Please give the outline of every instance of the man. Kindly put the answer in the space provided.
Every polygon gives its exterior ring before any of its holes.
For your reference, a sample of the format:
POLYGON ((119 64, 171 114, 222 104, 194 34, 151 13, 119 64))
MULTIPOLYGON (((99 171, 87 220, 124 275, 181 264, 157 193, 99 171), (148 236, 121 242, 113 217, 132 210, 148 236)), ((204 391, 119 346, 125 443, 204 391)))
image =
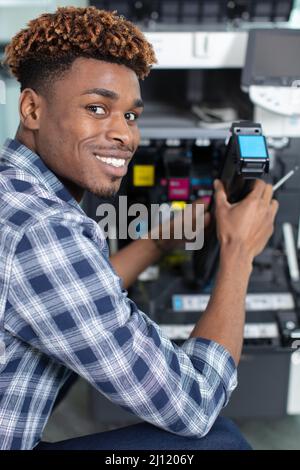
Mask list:
POLYGON ((241 204, 229 205, 221 182, 215 182, 218 231, 221 248, 220 267, 214 291, 206 311, 194 328, 190 338, 180 347, 168 340, 159 329, 127 296, 125 290, 148 265, 158 260, 162 246, 173 242, 160 240, 160 248, 152 239, 136 241, 113 256, 109 261, 106 240, 98 225, 86 216, 79 205, 85 189, 101 197, 115 195, 139 142, 137 121, 143 107, 138 81, 147 75, 155 59, 152 47, 133 24, 114 14, 92 8, 68 7, 37 18, 13 38, 6 50, 5 62, 22 86, 19 104, 20 123, 15 139, 8 139, 3 148, 0 177, 1 251, 1 321, 0 338, 5 347, 6 359, 0 370, 0 445, 1 449, 63 448, 164 449, 249 448, 235 427, 228 421, 217 417, 236 385, 236 365, 240 358, 243 336, 245 295, 254 257, 261 251, 272 233, 277 204, 272 198, 272 187, 259 181, 250 195, 241 204), (70 375, 74 371, 111 399, 147 422, 126 429, 54 444, 38 444, 58 392, 70 375))

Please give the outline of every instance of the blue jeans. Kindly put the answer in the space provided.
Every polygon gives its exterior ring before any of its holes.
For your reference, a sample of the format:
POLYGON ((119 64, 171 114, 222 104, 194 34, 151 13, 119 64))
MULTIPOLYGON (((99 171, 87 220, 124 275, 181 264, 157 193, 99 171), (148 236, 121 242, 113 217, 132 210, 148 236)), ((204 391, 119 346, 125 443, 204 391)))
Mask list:
POLYGON ((160 429, 147 423, 141 423, 112 431, 95 434, 53 443, 42 442, 34 449, 39 450, 251 450, 251 448, 238 429, 230 420, 219 417, 210 431, 206 436, 200 439, 182 437, 160 429))

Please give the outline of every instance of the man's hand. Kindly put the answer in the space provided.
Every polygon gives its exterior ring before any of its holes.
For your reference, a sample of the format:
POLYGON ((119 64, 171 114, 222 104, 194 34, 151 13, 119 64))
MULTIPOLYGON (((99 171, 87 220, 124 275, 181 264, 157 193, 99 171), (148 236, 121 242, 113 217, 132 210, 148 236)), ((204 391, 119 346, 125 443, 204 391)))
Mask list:
POLYGON ((272 198, 273 194, 273 190, 272 185, 264 183, 262 180, 256 180, 252 191, 239 203, 231 204, 227 201, 227 197, 222 182, 216 179, 214 183, 215 192, 217 231, 221 247, 221 252, 228 253, 235 247, 248 259, 252 262, 253 258, 263 250, 273 231, 274 225, 274 221, 278 208, 278 202, 272 198))
MULTIPOLYGON (((138 275, 150 265, 158 261, 162 253, 183 246, 185 240, 174 239, 174 224, 183 219, 175 217, 171 225, 171 239, 160 239, 155 242, 152 238, 152 234, 158 235, 161 231, 161 226, 156 227, 147 234, 147 237, 134 241, 113 255, 110 259, 111 263, 115 270, 123 281, 123 287, 127 289, 137 279, 138 275)), ((185 227, 186 231, 181 233, 188 234, 188 229, 192 230, 193 225, 196 225, 196 212, 204 202, 200 198, 187 208, 191 212, 191 216, 187 218, 189 226, 185 227)), ((209 222, 209 214, 207 213, 204 218, 204 222, 206 226, 209 222)), ((169 219, 166 223, 170 223, 169 219)), ((199 228, 203 230, 203 226, 199 228)))
POLYGON ((208 211, 208 204, 204 203, 203 199, 199 198, 187 206, 187 208, 182 211, 176 211, 172 221, 167 220, 164 222, 157 228, 150 232, 150 238, 153 238, 153 235, 159 233, 159 240, 156 240, 156 243, 160 248, 162 252, 168 252, 175 249, 182 248, 186 242, 192 242, 195 235, 196 231, 205 230, 208 226, 210 222, 210 214, 208 211), (170 237, 164 239, 163 235, 164 231, 163 223, 170 224, 170 237), (203 209, 204 205, 204 225, 199 226, 199 214, 203 209), (175 233, 182 233, 182 239, 175 238, 175 233))
POLYGON ((214 341, 224 346, 231 354, 236 364, 240 361, 243 339, 245 316, 245 298, 248 284, 252 269, 253 258, 262 251, 273 231, 274 218, 278 209, 278 202, 272 199, 273 189, 271 185, 265 184, 262 180, 257 180, 251 193, 239 203, 231 204, 227 201, 227 197, 221 182, 217 180, 214 184, 216 192, 215 194, 217 230, 221 248, 220 264, 213 291, 206 309, 200 318, 191 334, 191 337, 203 337, 214 341))

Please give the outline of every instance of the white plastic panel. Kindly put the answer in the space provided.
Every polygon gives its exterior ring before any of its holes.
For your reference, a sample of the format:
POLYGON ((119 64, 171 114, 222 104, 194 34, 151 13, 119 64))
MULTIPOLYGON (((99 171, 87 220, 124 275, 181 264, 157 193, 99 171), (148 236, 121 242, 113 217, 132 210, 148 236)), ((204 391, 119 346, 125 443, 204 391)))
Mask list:
POLYGON ((289 414, 300 414, 300 340, 299 343, 299 349, 294 352, 291 356, 291 361, 289 381, 288 391, 287 412, 289 414))
POLYGON ((229 32, 210 31, 208 32, 200 31, 202 32, 145 32, 145 35, 152 44, 157 55, 158 63, 155 67, 160 68, 239 68, 244 66, 248 35, 247 31, 229 32))
MULTIPOLYGON (((255 311, 264 311, 291 310, 295 307, 293 298, 290 293, 269 293, 253 294, 251 293, 246 295, 246 309, 248 312, 255 311)), ((203 311, 205 310, 209 300, 209 295, 196 294, 192 295, 187 295, 173 295, 172 302, 173 310, 178 312, 191 311, 203 311)))

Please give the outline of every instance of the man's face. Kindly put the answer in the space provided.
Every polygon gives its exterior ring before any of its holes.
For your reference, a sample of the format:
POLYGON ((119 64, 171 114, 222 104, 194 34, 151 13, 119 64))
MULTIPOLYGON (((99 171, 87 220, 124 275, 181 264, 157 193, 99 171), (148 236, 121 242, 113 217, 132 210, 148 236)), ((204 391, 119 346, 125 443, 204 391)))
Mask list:
POLYGON ((126 174, 129 163, 139 143, 139 132, 137 124, 137 117, 142 113, 142 104, 138 79, 135 73, 125 66, 92 59, 78 58, 74 62, 71 68, 62 79, 55 81, 47 98, 43 100, 39 130, 36 139, 36 150, 46 164, 66 185, 76 191, 76 187, 86 189, 100 197, 112 197, 119 189, 122 177, 126 174))

